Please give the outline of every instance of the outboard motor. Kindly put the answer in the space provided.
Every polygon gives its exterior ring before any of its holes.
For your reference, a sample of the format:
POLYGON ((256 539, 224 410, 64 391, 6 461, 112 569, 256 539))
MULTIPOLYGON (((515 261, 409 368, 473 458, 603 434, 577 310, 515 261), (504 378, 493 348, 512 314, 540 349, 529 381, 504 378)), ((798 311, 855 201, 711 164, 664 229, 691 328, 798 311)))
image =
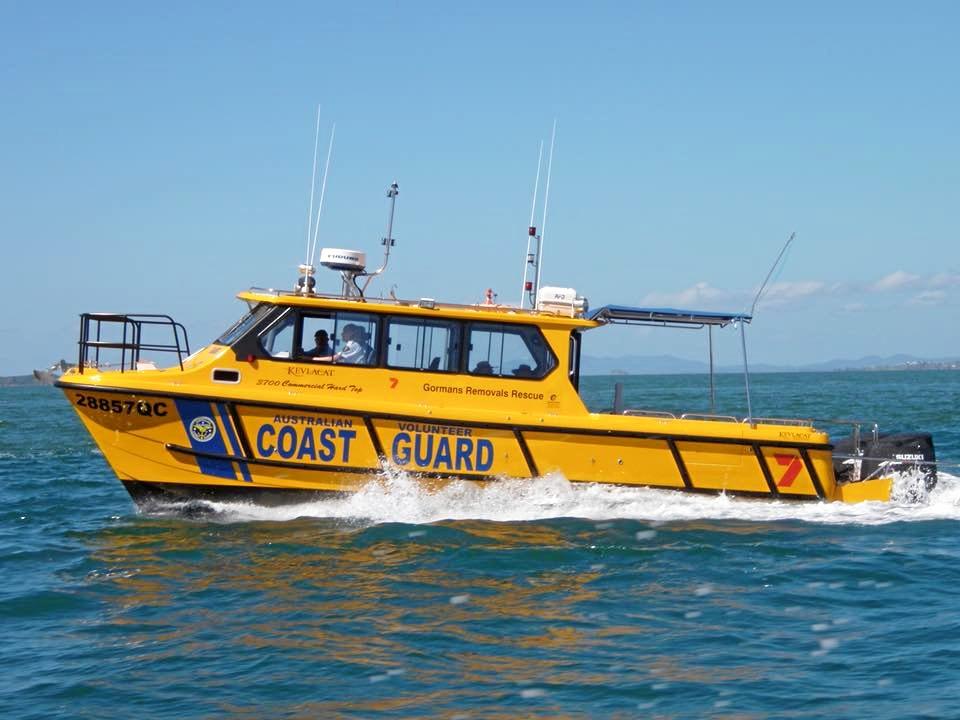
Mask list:
POLYGON ((876 441, 871 436, 861 441, 859 450, 855 445, 855 436, 845 438, 834 443, 834 468, 838 483, 869 479, 893 473, 918 472, 928 493, 937 483, 934 445, 931 434, 927 433, 878 434, 876 441))

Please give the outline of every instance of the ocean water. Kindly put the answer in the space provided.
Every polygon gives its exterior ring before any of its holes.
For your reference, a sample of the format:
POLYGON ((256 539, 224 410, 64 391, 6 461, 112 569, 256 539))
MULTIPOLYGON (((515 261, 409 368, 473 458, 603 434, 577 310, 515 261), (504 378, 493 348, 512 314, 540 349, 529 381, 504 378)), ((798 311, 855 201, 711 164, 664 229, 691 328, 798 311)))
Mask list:
MULTIPOLYGON (((0 715, 7 718, 518 718, 960 718, 960 429, 960 372, 758 374, 751 379, 754 415, 873 419, 885 430, 930 430, 946 468, 937 487, 919 500, 852 506, 761 501, 570 484, 561 477, 477 485, 459 482, 431 495, 403 475, 378 478, 358 496, 271 509, 245 504, 213 504, 204 515, 173 506, 148 515, 138 513, 59 391, 49 388, 0 389, 0 715)), ((584 394, 593 408, 612 405, 613 381, 624 382, 627 405, 668 410, 708 411, 706 377, 584 378, 584 394)), ((745 413, 741 378, 720 376, 716 408, 732 415, 745 413)))

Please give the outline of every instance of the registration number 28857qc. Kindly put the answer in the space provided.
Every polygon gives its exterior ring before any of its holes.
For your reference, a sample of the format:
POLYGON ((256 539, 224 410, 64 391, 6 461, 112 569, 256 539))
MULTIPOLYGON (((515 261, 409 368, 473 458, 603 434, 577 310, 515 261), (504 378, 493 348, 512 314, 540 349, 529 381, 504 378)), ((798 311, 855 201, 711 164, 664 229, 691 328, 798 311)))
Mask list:
POLYGON ((79 407, 85 407, 96 411, 127 415, 136 414, 143 416, 152 416, 163 417, 167 415, 167 403, 162 401, 151 402, 144 400, 128 400, 112 399, 77 393, 75 397, 75 404, 79 407))

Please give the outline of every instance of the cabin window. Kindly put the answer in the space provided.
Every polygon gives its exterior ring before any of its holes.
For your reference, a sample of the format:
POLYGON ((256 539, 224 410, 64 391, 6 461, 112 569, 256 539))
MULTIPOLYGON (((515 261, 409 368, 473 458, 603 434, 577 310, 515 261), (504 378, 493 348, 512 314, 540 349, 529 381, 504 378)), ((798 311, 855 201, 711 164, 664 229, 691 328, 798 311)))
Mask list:
POLYGON ((388 329, 387 352, 387 363, 389 367, 440 372, 455 372, 459 370, 459 361, 461 342, 461 325, 455 322, 409 317, 391 318, 388 329))
POLYGON ((469 330, 469 341, 468 370, 471 374, 523 378, 543 378, 557 365, 557 361, 537 327, 525 325, 482 323, 471 323, 469 330))
POLYGON ((233 325, 219 338, 215 342, 222 345, 231 346, 242 337, 271 311, 272 305, 265 303, 260 303, 252 308, 248 313, 241 318, 233 325))
POLYGON ((296 356, 300 361, 323 362, 370 366, 378 364, 378 336, 379 320, 377 316, 369 313, 343 312, 329 312, 327 313, 305 313, 301 316, 298 331, 298 348, 296 356))
POLYGON ((294 313, 287 311, 278 321, 273 323, 259 335, 259 341, 262 351, 269 357, 280 359, 290 359, 293 346, 296 317, 294 313))

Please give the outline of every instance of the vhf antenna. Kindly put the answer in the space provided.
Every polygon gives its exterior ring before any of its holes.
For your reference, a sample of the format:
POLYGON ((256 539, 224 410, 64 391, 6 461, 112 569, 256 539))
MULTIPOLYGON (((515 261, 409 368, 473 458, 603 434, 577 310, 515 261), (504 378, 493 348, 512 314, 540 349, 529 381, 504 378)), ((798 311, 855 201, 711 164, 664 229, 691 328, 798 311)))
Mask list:
MULTIPOLYGON (((748 415, 751 425, 754 424, 750 391, 748 363, 745 336, 745 329, 746 319, 741 319, 739 323, 741 340, 741 345, 744 373, 746 398, 748 415)), ((761 297, 769 280, 780 263, 786 251, 794 239, 796 234, 793 231, 780 251, 775 261, 768 272, 755 297, 751 307, 749 317, 753 318, 757 304, 761 297)))
POLYGON ((322 212, 332 151, 334 141, 336 125, 335 122, 332 126, 328 149, 326 157, 316 218, 313 231, 313 241, 310 259, 310 264, 312 267, 316 252, 319 227, 319 223, 322 212))
POLYGON ((523 310, 527 294, 532 290, 533 284, 527 279, 528 271, 535 268, 536 258, 539 248, 540 239, 534 225, 540 175, 542 166, 543 144, 541 139, 539 147, 537 170, 534 189, 528 233, 527 250, 523 276, 521 295, 519 306, 523 310), (534 240, 537 244, 537 251, 531 252, 531 246, 534 240))
POLYGON ((554 119, 550 145, 541 229, 538 235, 534 220, 541 168, 542 167, 543 144, 541 140, 530 225, 528 229, 528 239, 526 263, 524 269, 523 292, 521 296, 520 308, 524 308, 524 294, 529 299, 531 308, 536 310, 536 298, 540 285, 543 243, 545 236, 553 156, 555 144, 556 127, 557 123, 554 119), (528 271, 533 271, 533 280, 528 280, 528 271), (531 243, 535 243, 535 251, 531 251, 531 243))
POLYGON ((315 192, 316 170, 319 130, 320 109, 318 105, 317 124, 315 135, 315 145, 313 171, 308 221, 307 240, 307 257, 305 263, 298 268, 302 276, 298 282, 300 292, 307 294, 312 293, 315 282, 313 275, 315 270, 314 261, 316 254, 320 217, 322 213, 336 127, 335 122, 332 127, 324 168, 315 222, 312 217, 313 203, 315 192))
POLYGON ((775 270, 778 266, 785 253, 797 234, 793 231, 782 248, 774 263, 768 272, 755 297, 751 308, 750 315, 753 316, 758 302, 762 295, 767 284, 775 270))
POLYGON ((310 263, 311 249, 311 239, 313 223, 313 207, 315 195, 315 185, 317 170, 320 118, 321 105, 318 103, 315 133, 315 144, 313 156, 313 162, 308 212, 308 223, 306 231, 306 252, 304 264, 298 267, 302 276, 298 283, 302 292, 307 293, 311 292, 315 283, 312 277, 313 268, 310 263))
POLYGON ((541 278, 542 266, 543 245, 546 235, 547 215, 550 187, 552 172, 552 163, 554 150, 557 121, 554 119, 552 132, 545 192, 541 231, 538 243, 538 255, 536 264, 537 268, 536 279, 531 300, 533 308, 536 308, 536 297, 539 290, 541 278))

